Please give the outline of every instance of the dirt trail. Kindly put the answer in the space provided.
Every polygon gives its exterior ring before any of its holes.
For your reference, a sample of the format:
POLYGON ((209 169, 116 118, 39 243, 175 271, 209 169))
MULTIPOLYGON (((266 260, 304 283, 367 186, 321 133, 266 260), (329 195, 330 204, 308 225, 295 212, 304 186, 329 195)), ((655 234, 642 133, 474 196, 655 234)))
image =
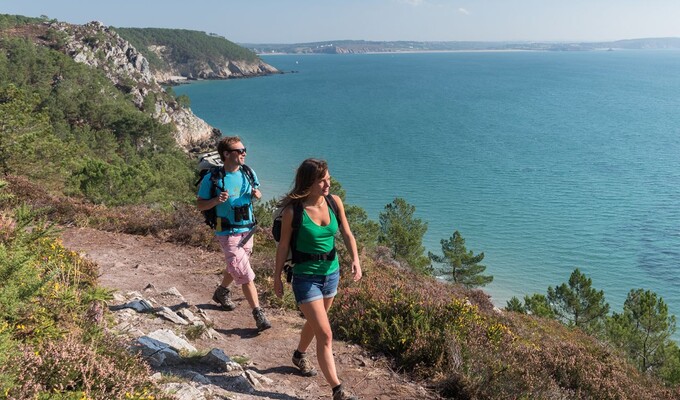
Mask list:
MULTIPOLYGON (((197 348, 207 350, 214 348, 222 349, 227 355, 244 357, 252 362, 247 368, 259 373, 274 381, 267 392, 258 393, 256 397, 282 399, 329 399, 331 390, 321 375, 310 378, 300 376, 290 362, 303 321, 295 312, 266 309, 273 328, 258 334, 248 305, 239 288, 233 291, 238 308, 230 312, 220 310, 211 300, 212 293, 219 281, 224 263, 221 253, 167 243, 155 238, 107 232, 84 228, 65 228, 61 234, 64 245, 98 264, 100 269, 99 285, 122 292, 141 291, 150 284, 161 290, 176 287, 188 302, 204 310, 215 324, 214 329, 222 335, 218 340, 203 339, 194 342, 197 348)), ((373 357, 357 346, 335 340, 334 349, 339 375, 347 387, 362 399, 437 399, 437 396, 391 370, 384 359, 373 357)), ((317 366, 316 357, 312 354, 312 359, 317 366)), ((253 263, 259 262, 255 254, 253 263)), ((314 353, 313 344, 309 354, 314 353)))

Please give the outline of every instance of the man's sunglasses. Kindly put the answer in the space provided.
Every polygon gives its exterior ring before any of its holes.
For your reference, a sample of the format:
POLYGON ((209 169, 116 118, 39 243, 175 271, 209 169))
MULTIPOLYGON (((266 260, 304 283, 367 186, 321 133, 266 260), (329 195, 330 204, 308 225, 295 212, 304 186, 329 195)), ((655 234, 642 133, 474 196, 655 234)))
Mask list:
POLYGON ((226 151, 231 152, 236 152, 242 155, 246 153, 246 147, 239 149, 229 149, 226 151))

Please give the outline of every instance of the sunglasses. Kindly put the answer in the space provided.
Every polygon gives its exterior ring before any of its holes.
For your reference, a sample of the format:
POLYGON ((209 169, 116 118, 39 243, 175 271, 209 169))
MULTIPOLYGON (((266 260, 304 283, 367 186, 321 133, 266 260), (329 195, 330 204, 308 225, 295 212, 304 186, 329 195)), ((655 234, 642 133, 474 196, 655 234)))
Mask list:
POLYGON ((246 153, 246 147, 239 149, 229 149, 226 151, 231 152, 236 152, 241 155, 246 153))

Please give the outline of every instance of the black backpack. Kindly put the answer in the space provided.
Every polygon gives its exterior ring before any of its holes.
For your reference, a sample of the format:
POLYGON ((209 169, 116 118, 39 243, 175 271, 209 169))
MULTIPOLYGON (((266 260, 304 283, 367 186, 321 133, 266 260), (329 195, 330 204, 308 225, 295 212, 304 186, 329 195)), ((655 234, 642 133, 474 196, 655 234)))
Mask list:
MULTIPOLYGON (((199 178, 195 185, 199 186, 206 174, 210 173, 211 189, 210 198, 217 197, 217 182, 221 181, 224 177, 224 172, 223 165, 216 152, 203 154, 199 160, 199 178)), ((206 224, 212 229, 216 229, 217 225, 217 221, 216 206, 210 209, 202 211, 206 224)), ((254 175, 252 169, 246 165, 241 165, 240 169, 248 181, 250 186, 254 188, 254 175)), ((244 225, 241 227, 251 227, 257 224, 253 213, 253 223, 249 225, 244 225)))
MULTIPOLYGON (((293 264, 314 260, 334 260, 336 253, 335 247, 328 253, 315 254, 305 253, 297 250, 296 245, 298 233, 302 222, 303 205, 300 201, 296 201, 291 204, 293 208, 292 232, 291 237, 289 258, 293 264)), ((276 210, 272 227, 272 233, 274 238, 277 243, 280 241, 282 221, 284 207, 276 210)), ((339 224, 341 224, 339 210, 337 204, 331 194, 324 196, 330 210, 333 212, 339 224)))

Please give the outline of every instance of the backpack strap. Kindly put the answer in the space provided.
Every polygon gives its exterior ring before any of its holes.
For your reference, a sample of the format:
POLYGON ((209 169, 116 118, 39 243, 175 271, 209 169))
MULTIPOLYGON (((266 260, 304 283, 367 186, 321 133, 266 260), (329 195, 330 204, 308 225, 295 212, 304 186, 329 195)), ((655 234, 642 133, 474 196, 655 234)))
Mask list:
POLYGON ((217 190, 219 181, 223 180, 224 176, 224 171, 222 167, 217 166, 213 167, 209 170, 210 175, 211 189, 211 199, 217 196, 217 190))
POLYGON ((293 253, 297 252, 296 248, 298 233, 302 223, 302 218, 303 206, 301 201, 294 201, 292 204, 293 211, 292 228, 290 243, 290 248, 293 253))
POLYGON ((240 169, 243 174, 246 178, 250 184, 251 188, 255 188, 254 172, 253 171, 250 167, 244 164, 240 166, 240 169))
POLYGON ((332 210, 338 221, 340 224, 340 217, 339 208, 336 202, 331 194, 329 194, 325 197, 327 204, 328 204, 330 209, 332 210))
POLYGON ((251 198, 250 205, 253 223, 251 224, 254 226, 258 224, 256 219, 255 212, 252 202, 252 192, 255 188, 255 181, 253 169, 243 163, 239 168, 244 176, 245 176, 251 187, 251 198))

